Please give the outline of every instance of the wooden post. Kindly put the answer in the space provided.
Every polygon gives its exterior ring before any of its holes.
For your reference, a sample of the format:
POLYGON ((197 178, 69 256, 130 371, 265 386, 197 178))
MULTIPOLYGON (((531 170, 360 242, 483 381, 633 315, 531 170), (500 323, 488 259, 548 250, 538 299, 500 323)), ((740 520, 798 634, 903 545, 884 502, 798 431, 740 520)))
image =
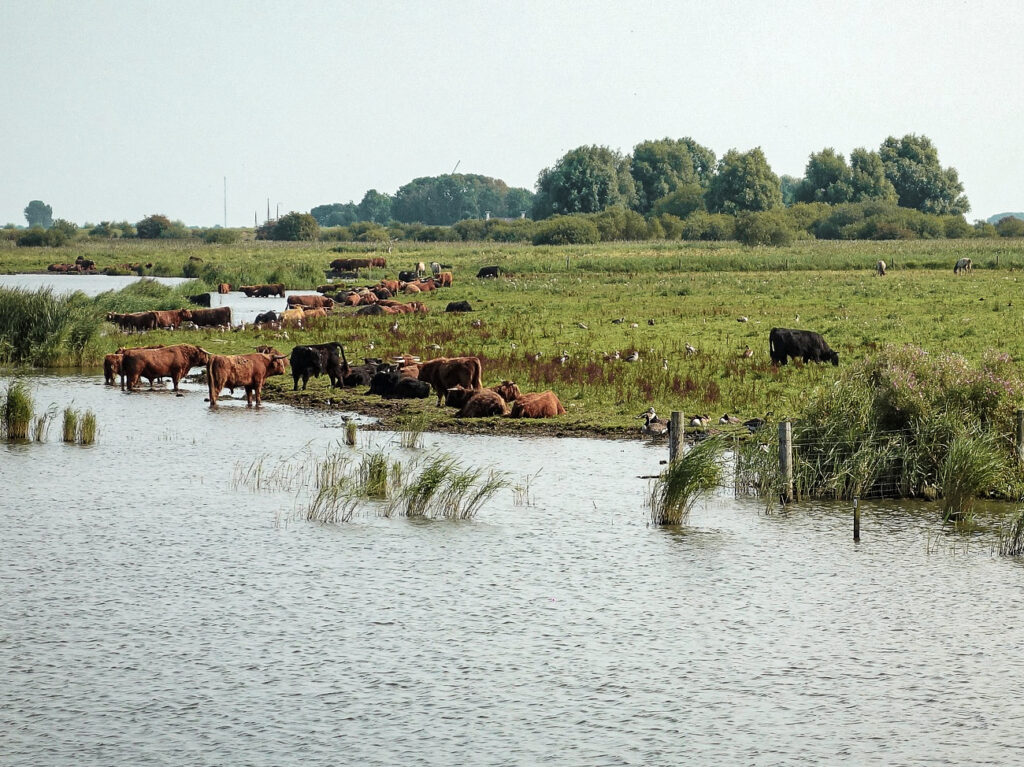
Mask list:
POLYGON ((566 259, 566 265, 565 267, 567 271, 570 269, 570 258, 567 254, 566 259))
POLYGON ((670 418, 669 443, 670 459, 669 457, 670 465, 683 456, 684 450, 685 430, 683 413, 679 411, 672 411, 670 418))
POLYGON ((1024 409, 1018 409, 1016 412, 1016 448, 1018 460, 1024 464, 1024 409))
POLYGON ((860 520, 859 497, 855 496, 853 499, 854 523, 853 532, 853 538, 855 542, 859 542, 860 538, 860 520))
POLYGON ((783 479, 782 502, 787 504, 793 500, 793 471, 791 422, 784 421, 779 424, 779 461, 780 473, 783 479))

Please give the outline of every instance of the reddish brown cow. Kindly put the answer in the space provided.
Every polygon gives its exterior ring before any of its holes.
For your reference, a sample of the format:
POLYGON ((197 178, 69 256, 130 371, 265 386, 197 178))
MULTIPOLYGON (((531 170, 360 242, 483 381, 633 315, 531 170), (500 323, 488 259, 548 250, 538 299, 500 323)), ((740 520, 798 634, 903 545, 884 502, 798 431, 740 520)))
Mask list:
POLYGON ((327 310, 323 308, 313 308, 311 309, 303 309, 303 319, 305 323, 308 323, 309 321, 328 317, 327 310))
POLYGON ((208 364, 210 354, 203 349, 189 344, 178 344, 156 349, 133 349, 125 350, 122 361, 122 367, 126 380, 126 389, 130 391, 138 386, 141 376, 150 379, 150 389, 154 378, 167 376, 172 379, 174 391, 178 392, 178 383, 193 367, 208 364))
POLYGON ((185 320, 190 320, 200 327, 207 327, 230 326, 232 317, 230 306, 223 306, 206 309, 197 309, 183 310, 182 317, 185 320))
POLYGON ((499 384, 487 388, 499 394, 506 402, 511 403, 522 394, 516 383, 508 380, 504 380, 499 384))
POLYGON ((230 293, 231 289, 230 284, 226 283, 222 283, 218 285, 218 294, 226 294, 230 293))
POLYGON ((267 297, 274 296, 285 297, 285 291, 284 285, 279 283, 269 284, 246 286, 239 286, 239 290, 245 293, 247 297, 267 297))
POLYGON ((541 418, 554 417, 567 411, 554 393, 550 391, 523 394, 512 403, 511 412, 511 418, 541 418))
POLYGON ((386 267, 386 257, 372 257, 370 260, 370 266, 373 267, 383 268, 386 267))
MULTIPOLYGON (((463 408, 478 391, 457 386, 448 389, 445 395, 445 405, 449 407, 463 408)), ((519 388, 513 381, 506 381, 494 386, 488 387, 483 391, 490 391, 496 393, 507 403, 511 403, 521 395, 519 388)))
POLYGON ((122 354, 115 353, 105 355, 103 364, 105 381, 106 385, 114 385, 115 381, 115 377, 119 375, 121 371, 122 354))
POLYGON ((373 259, 367 258, 339 258, 334 260, 330 264, 330 269, 337 271, 351 271, 372 266, 373 259))
POLYGON ((360 307, 355 313, 356 315, 369 316, 374 316, 388 314, 395 314, 402 313, 396 308, 378 303, 360 307))
POLYGON ((451 271, 447 271, 445 272, 441 272, 438 276, 438 282, 440 287, 452 287, 453 276, 451 271))
MULTIPOLYGON (((126 347, 119 347, 114 354, 117 358, 117 369, 116 373, 120 375, 120 387, 123 391, 125 387, 125 375, 123 361, 123 354, 130 349, 126 347)), ((134 349, 159 349, 166 348, 161 344, 156 345, 151 345, 143 347, 131 347, 134 349)), ((151 384, 158 376, 149 379, 151 384)), ((105 361, 105 374, 106 372, 106 359, 105 361)))
POLYGON ((247 406, 252 407, 254 395, 257 408, 261 405, 262 387, 267 377, 274 375, 282 375, 286 372, 287 357, 276 353, 256 353, 243 355, 210 355, 207 365, 208 386, 210 407, 216 408, 218 395, 225 388, 229 388, 233 392, 235 388, 245 388, 247 406))
POLYGON ((443 398, 448 389, 460 385, 466 388, 481 389, 482 364, 478 357, 464 357, 446 358, 442 357, 434 359, 422 364, 419 373, 419 379, 431 384, 438 397, 437 406, 441 407, 443 398))
POLYGON ((379 283, 381 287, 385 288, 393 294, 397 293, 400 289, 400 284, 398 280, 382 279, 379 283))
POLYGON ((490 389, 484 389, 474 393, 461 409, 454 416, 458 418, 475 418, 495 416, 503 416, 508 414, 508 405, 501 395, 490 389))
POLYGON ((429 292, 437 289, 437 284, 432 277, 425 280, 421 280, 416 284, 420 291, 425 292, 429 292))
POLYGON ((166 310, 152 312, 155 316, 156 327, 161 328, 174 329, 180 326, 183 320, 183 313, 189 310, 166 310))
POLYGON ((292 307, 317 308, 332 309, 335 303, 332 298, 318 294, 312 295, 291 295, 287 297, 287 306, 292 307))
POLYGON ((134 331, 151 330, 157 327, 156 312, 138 312, 126 314, 111 312, 106 315, 107 320, 116 324, 124 331, 132 332, 134 331))
POLYGON ((417 284, 413 283, 406 283, 402 289, 402 292, 407 294, 420 293, 421 289, 417 284))

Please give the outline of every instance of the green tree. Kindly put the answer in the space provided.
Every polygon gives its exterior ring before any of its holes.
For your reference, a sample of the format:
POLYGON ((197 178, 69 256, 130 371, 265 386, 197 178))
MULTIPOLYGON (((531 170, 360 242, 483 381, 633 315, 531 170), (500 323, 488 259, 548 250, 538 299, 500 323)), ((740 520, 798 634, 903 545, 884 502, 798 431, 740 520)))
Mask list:
POLYGON ((1024 237, 1024 220, 1011 216, 1006 216, 998 221, 994 226, 997 233, 1002 237, 1024 237))
POLYGON ((544 169, 539 175, 533 209, 533 217, 539 220, 554 215, 578 213, 595 213, 615 205, 634 207, 636 199, 635 183, 629 170, 630 165, 629 158, 605 146, 582 146, 568 152, 551 168, 544 169))
POLYGON ((345 204, 338 203, 315 206, 311 209, 310 213, 317 221, 320 226, 325 227, 346 226, 358 220, 357 206, 350 202, 345 204))
POLYGON ((476 174, 446 174, 446 175, 417 178, 396 190, 391 212, 396 221, 408 223, 419 222, 430 225, 451 225, 464 219, 484 219, 488 213, 494 218, 501 217, 518 218, 523 210, 529 210, 532 197, 528 190, 510 188, 504 181, 476 174))
POLYGON ((30 228, 35 227, 49 228, 53 223, 51 206, 39 200, 32 200, 24 210, 24 214, 28 223, 30 228))
POLYGON ((710 181, 715 161, 715 155, 711 150, 698 144, 689 137, 675 140, 667 138, 660 140, 643 142, 635 146, 631 162, 631 174, 635 183, 637 198, 636 209, 644 215, 649 214, 657 201, 671 194, 681 187, 695 185, 706 188, 710 181))
POLYGON ((533 245, 595 244, 600 241, 600 233, 596 224, 584 216, 574 215, 572 216, 556 216, 548 219, 539 224, 533 238, 533 245))
POLYGON ((812 153, 806 166, 804 179, 798 187, 795 196, 797 202, 825 202, 831 204, 839 204, 852 201, 854 193, 852 182, 852 172, 843 155, 828 147, 817 153, 812 153))
POLYGON ((393 199, 385 193, 381 193, 374 189, 370 189, 364 195, 361 201, 356 208, 356 221, 367 221, 379 224, 388 224, 392 219, 393 199))
POLYGON ((283 216, 274 224, 270 239, 284 241, 304 241, 315 240, 319 238, 319 226, 315 218, 308 213, 301 213, 293 211, 283 216))
POLYGON ((745 153, 732 149, 719 162, 706 194, 707 206, 710 211, 732 214, 743 211, 757 211, 768 210, 782 205, 781 185, 778 177, 771 169, 761 148, 757 147, 745 153))
POLYGON ((862 148, 852 150, 850 157, 851 176, 850 181, 853 191, 852 202, 862 202, 876 200, 896 203, 897 199, 896 192, 892 184, 886 176, 884 164, 879 153, 862 148))
POLYGON ((923 135, 908 134, 900 139, 890 136, 881 145, 879 154, 884 166, 886 176, 894 188, 901 207, 913 208, 927 213, 944 214, 965 214, 970 206, 955 168, 941 168, 937 151, 930 139, 923 135))
POLYGON ((160 237, 172 227, 171 221, 165 216, 161 214, 153 214, 136 223, 135 227, 137 235, 140 239, 155 239, 160 237))
POLYGON ((790 206, 797 202, 796 196, 798 188, 802 181, 802 179, 786 174, 780 175, 780 185, 782 196, 783 205, 790 206))
POLYGON ((656 216, 668 214, 684 219, 695 211, 705 209, 705 189, 695 183, 681 185, 673 192, 656 201, 651 212, 656 216))

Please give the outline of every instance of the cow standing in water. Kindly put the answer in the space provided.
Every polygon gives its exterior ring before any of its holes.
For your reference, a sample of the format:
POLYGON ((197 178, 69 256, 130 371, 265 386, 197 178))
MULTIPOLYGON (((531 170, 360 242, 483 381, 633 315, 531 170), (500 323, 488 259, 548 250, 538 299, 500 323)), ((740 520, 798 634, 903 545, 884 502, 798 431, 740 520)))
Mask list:
POLYGON ((216 408, 219 394, 225 388, 229 388, 233 392, 235 388, 244 388, 246 393, 247 406, 252 407, 254 395, 257 408, 261 405, 262 386, 268 376, 284 374, 288 359, 283 355, 277 354, 275 350, 269 349, 267 353, 260 353, 241 355, 210 355, 207 372, 210 408, 216 408))
POLYGON ((189 344, 179 344, 155 349, 128 349, 123 353, 122 368, 125 377, 126 391, 130 391, 137 387, 141 376, 149 379, 151 388, 154 379, 160 377, 171 377, 173 384, 173 390, 177 393, 179 381, 194 367, 208 364, 210 355, 205 349, 189 344))

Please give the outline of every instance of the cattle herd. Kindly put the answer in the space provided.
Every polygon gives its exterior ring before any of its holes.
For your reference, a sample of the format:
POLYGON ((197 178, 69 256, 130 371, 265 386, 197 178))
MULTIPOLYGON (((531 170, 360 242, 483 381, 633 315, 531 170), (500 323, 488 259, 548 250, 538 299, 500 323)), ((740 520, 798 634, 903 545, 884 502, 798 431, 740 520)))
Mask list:
MULTIPOLYGON (((478 356, 444 357, 424 361, 406 354, 387 362, 380 358, 365 358, 361 364, 350 364, 341 342, 295 346, 287 356, 270 347, 258 347, 253 354, 217 355, 190 344, 121 348, 104 359, 105 382, 112 386, 119 375, 122 390, 134 391, 144 377, 152 386, 157 379, 170 378, 174 389, 193 367, 205 367, 210 407, 215 408, 223 390, 245 389, 247 405, 260 405, 263 385, 268 377, 285 374, 290 365, 294 391, 306 390, 310 378, 326 374, 332 388, 368 387, 366 393, 389 399, 424 399, 435 393, 438 405, 456 408, 456 418, 507 416, 515 418, 549 418, 567 412, 553 391, 523 393, 512 380, 484 388, 482 364, 478 356)), ((317 295, 287 295, 288 309, 282 313, 268 312, 256 317, 256 326, 301 325, 307 318, 327 315, 336 305, 358 307, 356 314, 427 313, 427 307, 419 301, 395 302, 393 295, 427 292, 452 285, 452 274, 435 261, 428 268, 420 262, 415 269, 399 273, 399 280, 382 279, 374 285, 345 289, 335 284, 319 286, 317 295)), ((230 327, 230 307, 108 314, 106 318, 128 332, 183 327, 230 327)), ((769 332, 769 353, 773 365, 786 365, 789 359, 839 365, 839 356, 818 332, 775 327, 769 332)), ((384 265, 382 258, 365 259, 337 259, 330 264, 334 273, 384 265)), ((241 286, 247 296, 286 296, 283 284, 241 286)), ((953 269, 958 275, 972 272, 971 259, 961 258, 953 269)), ((477 278, 498 277, 500 267, 482 267, 477 278)), ((449 311, 471 311, 468 302, 449 303, 449 311)), ((875 271, 880 277, 886 275, 887 265, 879 260, 875 271)), ((227 293, 231 286, 222 283, 218 291, 227 293)))

